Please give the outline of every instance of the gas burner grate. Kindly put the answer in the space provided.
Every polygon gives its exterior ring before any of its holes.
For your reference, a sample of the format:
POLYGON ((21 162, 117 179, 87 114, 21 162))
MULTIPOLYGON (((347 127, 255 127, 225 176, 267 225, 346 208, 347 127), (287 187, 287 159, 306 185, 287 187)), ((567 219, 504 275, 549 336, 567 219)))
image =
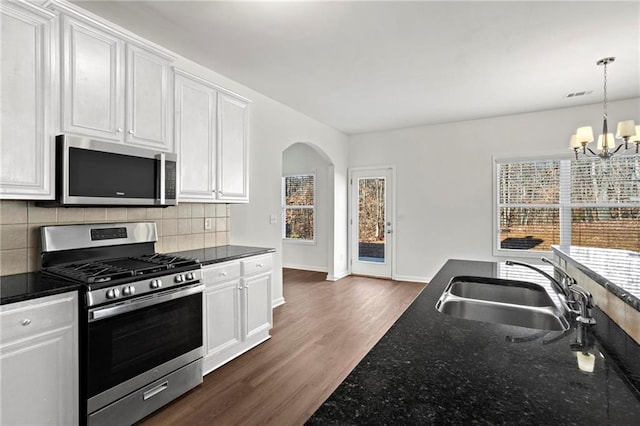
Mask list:
POLYGON ((155 253, 153 254, 144 255, 134 258, 136 259, 160 265, 165 265, 169 268, 172 268, 185 266, 196 265, 200 263, 198 259, 189 258, 168 254, 155 253))
POLYGON ((114 280, 162 272, 190 266, 198 267, 200 260, 172 255, 151 253, 138 256, 110 259, 103 259, 98 261, 64 264, 48 267, 42 270, 47 274, 69 279, 73 281, 89 284, 105 283, 114 280))
POLYGON ((134 275, 133 271, 104 263, 96 262, 91 262, 87 263, 81 263, 66 265, 55 266, 47 268, 45 272, 71 279, 72 280, 90 284, 110 281, 116 279, 130 277, 134 275))

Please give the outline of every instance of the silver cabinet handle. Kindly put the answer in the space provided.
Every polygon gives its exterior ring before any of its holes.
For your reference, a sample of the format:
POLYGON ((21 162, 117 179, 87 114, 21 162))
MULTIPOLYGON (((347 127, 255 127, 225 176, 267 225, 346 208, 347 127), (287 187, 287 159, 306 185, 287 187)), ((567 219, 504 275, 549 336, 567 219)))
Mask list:
POLYGON ((23 326, 27 326, 31 324, 31 320, 27 318, 28 319, 24 319, 21 323, 23 326))
POLYGON ((132 134, 133 136, 134 132, 133 130, 129 130, 128 132, 131 136, 132 134))
POLYGON ((257 264, 256 267, 259 268, 263 268, 263 265, 261 264, 257 264))
POLYGON ((117 128, 117 132, 120 133, 123 131, 123 128, 117 128))
POLYGON ((220 276, 225 277, 227 276, 227 272, 222 272, 221 271, 220 276))

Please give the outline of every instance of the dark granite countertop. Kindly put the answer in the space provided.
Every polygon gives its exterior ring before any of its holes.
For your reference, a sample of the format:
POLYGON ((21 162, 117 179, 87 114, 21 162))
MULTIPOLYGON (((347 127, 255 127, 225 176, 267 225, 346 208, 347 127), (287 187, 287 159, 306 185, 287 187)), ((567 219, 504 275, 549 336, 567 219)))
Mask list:
MULTIPOLYGON (((4 276, 0 276, 0 304, 7 304, 66 292, 79 290, 83 285, 45 276, 38 272, 4 276)), ((266 253, 275 252, 276 249, 244 246, 227 245, 223 246, 177 252, 178 255, 197 258, 201 261, 203 266, 247 257, 266 253)))
POLYGON ((72 291, 78 291, 82 286, 79 284, 44 276, 38 272, 33 273, 27 273, 4 276, 0 276, 0 305, 28 300, 72 291))
POLYGON ((456 260, 449 260, 414 302, 309 420, 311 425, 418 424, 602 424, 626 425, 636 424, 640 416, 640 398, 629 381, 600 345, 593 327, 587 331, 596 343, 588 352, 595 356, 594 372, 588 373, 578 369, 577 354, 569 348, 576 338, 575 327, 565 334, 455 318, 437 311, 435 305, 450 278, 457 275, 500 276, 505 264, 456 260))
POLYGON ((574 246, 566 247, 552 246, 553 252, 566 261, 571 263, 588 276, 640 312, 640 253, 627 250, 597 248, 574 246))
POLYGON ((257 255, 275 252, 275 248, 266 248, 246 246, 228 245, 223 246, 214 247, 176 252, 174 254, 187 257, 198 258, 203 266, 234 260, 257 255))

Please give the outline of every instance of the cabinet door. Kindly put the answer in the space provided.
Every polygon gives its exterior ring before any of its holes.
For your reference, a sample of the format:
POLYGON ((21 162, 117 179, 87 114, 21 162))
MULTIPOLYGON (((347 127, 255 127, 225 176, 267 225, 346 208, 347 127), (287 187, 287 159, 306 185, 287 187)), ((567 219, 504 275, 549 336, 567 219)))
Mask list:
POLYGON ((215 160, 216 116, 216 93, 214 89, 176 72, 175 84, 176 88, 175 122, 176 130, 176 143, 179 165, 179 182, 178 197, 179 201, 215 201, 215 160))
POLYGON ((127 44, 127 83, 126 87, 127 105, 127 117, 125 130, 126 143, 167 151, 171 151, 173 147, 168 129, 169 94, 168 89, 169 61, 137 46, 127 44))
POLYGON ((27 424, 32 425, 73 425, 78 423, 77 376, 77 362, 70 362, 77 359, 77 345, 74 341, 73 327, 69 326, 25 340, 19 340, 15 343, 3 346, 0 354, 1 394, 0 424, 7 425, 27 424))
POLYGON ((124 111, 124 86, 122 78, 124 43, 114 36, 84 23, 65 16, 63 28, 64 45, 63 52, 63 127, 65 131, 69 132, 121 141, 123 129, 124 111))
POLYGON ((220 93, 218 100, 219 121, 218 138, 218 200, 222 201, 237 202, 248 201, 248 142, 247 138, 248 126, 248 103, 225 94, 220 93))
POLYGON ((41 425, 55 424, 62 425, 75 425, 79 422, 78 343, 78 302, 77 291, 0 306, 0 375, 2 379, 0 385, 0 424, 12 425, 16 424, 41 425))
POLYGON ((240 280, 237 279, 226 283, 206 287, 204 300, 205 306, 204 313, 204 344, 205 358, 215 356, 241 342, 240 311, 240 280))
POLYGON ((244 326, 243 335, 244 339, 249 338, 256 334, 269 330, 272 326, 271 286, 271 273, 265 274, 255 276, 243 279, 244 303, 244 326))
POLYGON ((45 11, 31 10, 27 3, 24 8, 3 1, 0 5, 0 50, 1 54, 0 83, 1 128, 0 141, 0 197, 18 199, 49 199, 53 197, 52 188, 52 151, 53 141, 50 134, 51 93, 52 85, 51 64, 53 47, 51 34, 54 15, 45 11))

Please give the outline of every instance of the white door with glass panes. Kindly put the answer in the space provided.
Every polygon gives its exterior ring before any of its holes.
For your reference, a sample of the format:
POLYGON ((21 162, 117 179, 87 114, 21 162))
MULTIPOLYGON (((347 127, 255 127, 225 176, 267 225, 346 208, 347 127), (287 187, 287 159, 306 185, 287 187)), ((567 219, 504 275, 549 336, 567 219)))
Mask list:
POLYGON ((393 168, 381 168, 379 169, 353 169, 350 174, 350 244, 351 272, 355 274, 388 278, 392 278, 393 238, 394 234, 393 199, 393 168))

